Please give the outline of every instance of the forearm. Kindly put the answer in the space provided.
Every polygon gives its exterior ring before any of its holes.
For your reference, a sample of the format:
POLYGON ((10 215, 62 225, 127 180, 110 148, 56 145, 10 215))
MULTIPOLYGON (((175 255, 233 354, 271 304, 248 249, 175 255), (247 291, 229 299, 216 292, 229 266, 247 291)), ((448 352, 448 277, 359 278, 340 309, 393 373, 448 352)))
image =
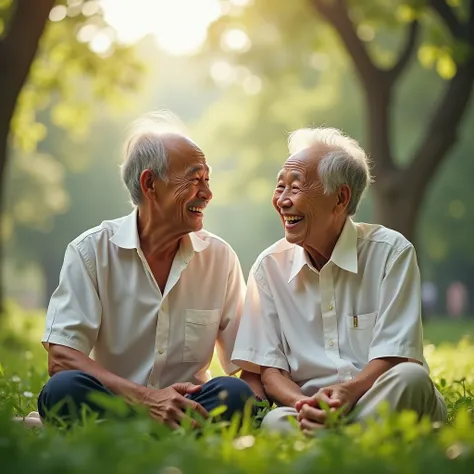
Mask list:
POLYGON ((353 380, 342 383, 347 387, 357 400, 361 397, 370 389, 377 379, 387 371, 399 363, 407 361, 409 359, 394 357, 388 357, 386 358, 373 359, 368 364, 353 380))
POLYGON ((50 344, 48 352, 48 369, 51 376, 59 372, 66 370, 80 370, 96 378, 107 388, 113 393, 122 397, 131 403, 141 402, 145 387, 142 386, 123 378, 107 370, 95 361, 79 351, 65 346, 50 344))
POLYGON ((280 405, 294 407, 295 403, 304 397, 300 387, 292 380, 288 372, 278 369, 267 367, 262 367, 261 379, 264 390, 269 398, 270 398, 280 405))
POLYGON ((253 373, 248 371, 242 370, 240 378, 248 384, 256 396, 262 399, 268 399, 266 394, 262 383, 260 374, 253 373))

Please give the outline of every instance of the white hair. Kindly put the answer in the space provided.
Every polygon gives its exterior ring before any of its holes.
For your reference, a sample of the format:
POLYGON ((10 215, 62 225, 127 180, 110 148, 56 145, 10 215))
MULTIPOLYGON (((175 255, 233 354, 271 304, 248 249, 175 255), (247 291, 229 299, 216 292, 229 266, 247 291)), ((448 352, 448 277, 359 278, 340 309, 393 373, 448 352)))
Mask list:
POLYGON ((124 144, 123 151, 124 158, 123 163, 120 167, 122 179, 129 192, 132 204, 138 206, 142 199, 142 194, 140 182, 140 176, 144 170, 150 169, 156 177, 166 182, 168 167, 168 158, 163 139, 164 135, 172 133, 187 137, 184 125, 177 116, 167 110, 163 109, 158 111, 147 113, 131 124, 129 134, 124 144))
POLYGON ((336 128, 329 128, 320 127, 312 129, 305 128, 294 131, 289 135, 288 146, 291 155, 318 144, 325 145, 331 149, 321 159, 318 166, 318 171, 324 190, 326 194, 334 192, 342 185, 348 185, 351 190, 351 197, 347 207, 347 212, 350 216, 355 214, 362 196, 372 181, 368 156, 356 140, 349 137, 336 128))

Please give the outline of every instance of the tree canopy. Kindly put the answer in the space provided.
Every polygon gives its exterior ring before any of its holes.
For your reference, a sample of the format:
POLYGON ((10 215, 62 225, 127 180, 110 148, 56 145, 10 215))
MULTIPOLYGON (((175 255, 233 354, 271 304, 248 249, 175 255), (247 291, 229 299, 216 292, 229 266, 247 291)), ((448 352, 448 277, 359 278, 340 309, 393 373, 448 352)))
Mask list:
MULTIPOLYGON (((354 99, 358 101, 353 112, 361 123, 356 135, 371 153, 376 181, 373 188, 377 198, 374 203, 377 221, 399 230, 409 238, 413 238, 420 208, 430 181, 456 142, 471 96, 474 80, 474 1, 415 0, 403 1, 298 0, 294 2, 256 0, 243 7, 228 1, 228 14, 215 22, 210 31, 207 55, 211 62, 211 74, 217 82, 227 87, 241 88, 246 94, 259 96, 247 110, 243 104, 237 115, 227 117, 224 124, 219 124, 222 136, 235 137, 234 145, 252 146, 252 131, 261 134, 269 121, 279 125, 282 132, 288 123, 299 126, 314 122, 315 117, 320 118, 320 123, 328 123, 341 87, 352 87, 350 83, 357 77, 360 88, 354 99), (402 154, 395 146, 397 134, 393 120, 398 104, 397 93, 415 54, 423 67, 434 69, 445 82, 439 93, 440 99, 426 107, 423 124, 410 149, 404 148, 402 154)), ((273 147, 280 149, 280 143, 270 136, 265 150, 254 150, 254 160, 268 166, 267 155, 274 156, 273 147)))

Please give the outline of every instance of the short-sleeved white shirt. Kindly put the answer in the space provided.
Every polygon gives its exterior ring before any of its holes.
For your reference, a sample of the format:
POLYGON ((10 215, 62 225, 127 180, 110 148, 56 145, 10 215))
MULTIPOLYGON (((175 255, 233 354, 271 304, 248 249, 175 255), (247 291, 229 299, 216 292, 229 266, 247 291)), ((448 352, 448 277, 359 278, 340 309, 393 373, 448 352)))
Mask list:
POLYGON ((244 309, 232 357, 233 362, 247 370, 259 372, 261 366, 279 368, 289 372, 292 378, 309 397, 322 387, 352 379, 372 359, 392 356, 412 358, 424 363, 421 312, 420 275, 414 248, 401 234, 379 225, 356 223, 348 218, 328 263, 318 273, 302 247, 280 240, 260 255, 250 272, 244 309))
POLYGON ((53 343, 70 347, 92 357, 107 370, 136 383, 156 388, 162 388, 177 382, 205 383, 211 377, 208 369, 216 347, 221 364, 226 373, 231 374, 239 370, 230 360, 245 296, 245 285, 239 260, 230 246, 221 239, 204 230, 182 237, 163 295, 158 287, 141 250, 137 229, 137 209, 126 217, 104 222, 99 226, 85 232, 68 245, 60 275, 59 285, 52 297, 48 309, 43 344, 53 343))

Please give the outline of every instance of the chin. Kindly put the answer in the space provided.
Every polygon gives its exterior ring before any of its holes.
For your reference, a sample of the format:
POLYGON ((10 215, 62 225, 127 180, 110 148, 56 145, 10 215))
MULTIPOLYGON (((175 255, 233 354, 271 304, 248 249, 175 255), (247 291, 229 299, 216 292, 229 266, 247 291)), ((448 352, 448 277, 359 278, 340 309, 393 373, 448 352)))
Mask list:
POLYGON ((203 229, 203 225, 202 221, 198 224, 194 225, 192 229, 191 228, 190 232, 197 232, 203 229))
POLYGON ((298 235, 292 234, 289 233, 285 231, 285 238, 288 242, 293 244, 300 245, 302 244, 302 240, 298 235))

